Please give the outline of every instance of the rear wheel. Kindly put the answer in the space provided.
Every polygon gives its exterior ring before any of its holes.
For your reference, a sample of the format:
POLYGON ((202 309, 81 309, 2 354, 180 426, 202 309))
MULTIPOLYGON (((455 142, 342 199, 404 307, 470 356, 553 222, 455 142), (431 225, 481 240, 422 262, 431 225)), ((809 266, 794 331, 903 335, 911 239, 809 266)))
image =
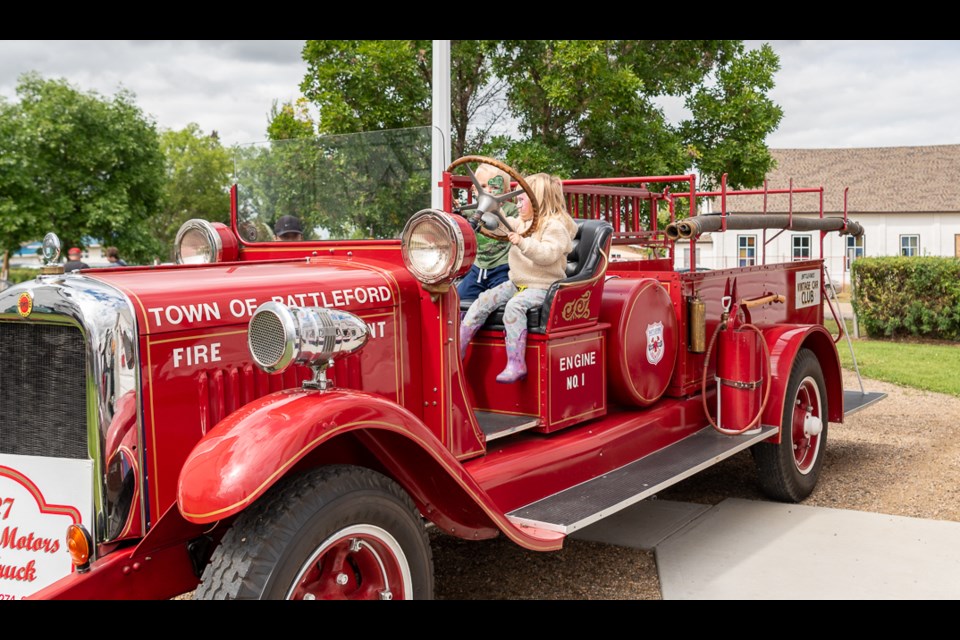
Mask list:
POLYGON ((781 424, 781 440, 779 444, 759 443, 752 448, 762 490, 773 499, 790 502, 800 502, 814 490, 820 474, 827 438, 828 427, 827 397, 822 369, 814 353, 807 349, 801 349, 796 357, 787 386, 781 424))
POLYGON ((393 480, 366 468, 332 465, 291 478, 274 488, 238 518, 215 551, 193 598, 198 599, 432 599, 433 593, 432 555, 426 531, 411 499, 393 480))

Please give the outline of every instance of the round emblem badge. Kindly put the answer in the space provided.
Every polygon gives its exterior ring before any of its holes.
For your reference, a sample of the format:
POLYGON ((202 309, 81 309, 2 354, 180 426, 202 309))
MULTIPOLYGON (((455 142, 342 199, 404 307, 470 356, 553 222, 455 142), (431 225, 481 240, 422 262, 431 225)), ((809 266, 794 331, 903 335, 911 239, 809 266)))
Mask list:
POLYGON ((31 294, 28 292, 24 292, 19 295, 17 309, 20 316, 26 318, 31 314, 32 310, 33 302, 31 294))

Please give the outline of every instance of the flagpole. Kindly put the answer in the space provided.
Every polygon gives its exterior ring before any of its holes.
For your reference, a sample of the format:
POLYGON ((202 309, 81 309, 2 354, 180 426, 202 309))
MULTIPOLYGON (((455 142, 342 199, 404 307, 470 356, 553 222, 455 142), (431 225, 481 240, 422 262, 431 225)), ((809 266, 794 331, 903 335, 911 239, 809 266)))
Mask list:
POLYGON ((450 162, 451 147, 450 136, 451 113, 450 92, 450 40, 433 40, 432 53, 432 135, 431 208, 443 210, 443 191, 439 185, 443 171, 450 162))

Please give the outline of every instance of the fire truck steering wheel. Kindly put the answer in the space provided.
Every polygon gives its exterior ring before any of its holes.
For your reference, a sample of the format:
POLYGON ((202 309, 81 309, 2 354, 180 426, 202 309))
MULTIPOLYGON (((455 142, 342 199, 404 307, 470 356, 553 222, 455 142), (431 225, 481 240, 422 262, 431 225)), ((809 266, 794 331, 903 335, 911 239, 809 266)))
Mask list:
POLYGON ((527 237, 536 230, 539 219, 539 205, 531 189, 522 176, 511 167, 495 159, 482 156, 463 156, 450 164, 447 168, 448 172, 464 164, 478 194, 476 202, 460 207, 461 212, 476 209, 478 222, 473 223, 478 232, 493 239, 506 242, 511 228, 500 210, 500 204, 522 193, 526 193, 531 205, 532 219, 530 226, 520 236, 527 237), (488 164, 505 172, 522 188, 500 195, 494 195, 483 189, 469 164, 488 164))

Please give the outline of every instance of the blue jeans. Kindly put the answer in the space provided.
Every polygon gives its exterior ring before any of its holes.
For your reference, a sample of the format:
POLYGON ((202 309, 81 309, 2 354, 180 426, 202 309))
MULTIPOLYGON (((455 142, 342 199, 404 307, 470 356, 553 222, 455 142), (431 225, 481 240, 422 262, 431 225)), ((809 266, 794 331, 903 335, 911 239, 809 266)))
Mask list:
POLYGON ((509 274, 509 265, 505 264, 488 270, 481 270, 475 263, 457 286, 458 293, 461 300, 475 300, 483 292, 494 288, 507 281, 509 274))

